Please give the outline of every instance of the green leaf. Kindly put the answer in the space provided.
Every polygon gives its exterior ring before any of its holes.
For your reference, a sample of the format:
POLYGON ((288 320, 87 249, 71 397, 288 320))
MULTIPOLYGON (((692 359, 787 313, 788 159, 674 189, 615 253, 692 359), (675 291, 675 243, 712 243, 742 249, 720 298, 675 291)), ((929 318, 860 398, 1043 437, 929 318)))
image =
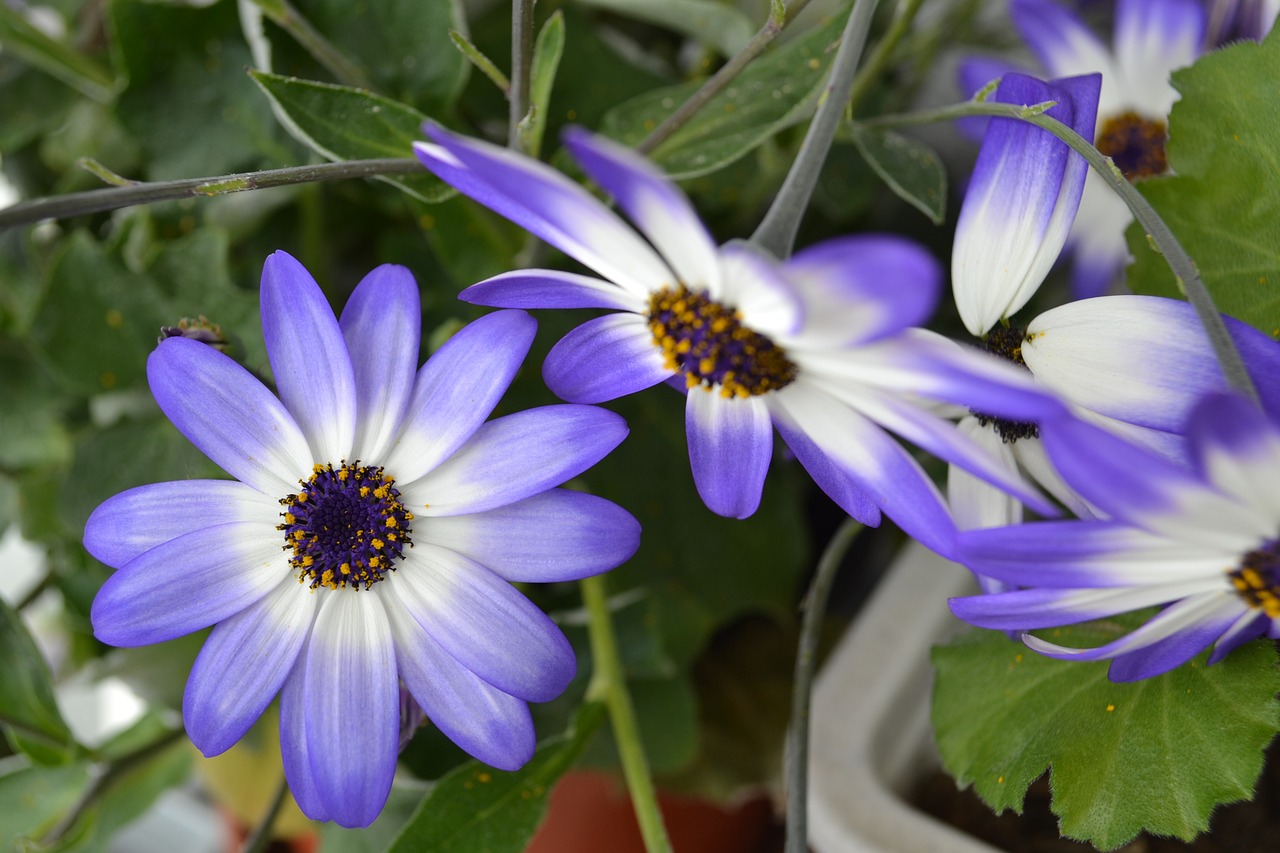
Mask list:
POLYGON ((756 28, 745 14, 733 6, 707 0, 578 0, 581 4, 606 10, 638 20, 666 27, 715 47, 723 56, 731 56, 739 52, 753 36, 756 28))
POLYGON ((873 169, 898 196, 922 212, 936 225, 941 225, 945 218, 947 183, 945 170, 937 154, 927 145, 910 137, 891 131, 871 129, 855 122, 852 126, 852 138, 859 151, 873 169))
MULTIPOLYGON (((1276 241, 1274 224, 1280 220, 1280 154, 1274 142, 1280 135, 1280 103, 1274 82, 1280 78, 1280 37, 1274 32, 1262 45, 1246 40, 1206 55, 1190 67, 1174 73, 1172 83, 1183 95, 1174 106, 1169 123, 1168 163, 1175 175, 1143 181, 1137 185, 1192 258, 1219 309, 1276 337, 1280 337, 1280 241, 1276 241)), ((1128 285, 1137 293, 1182 297, 1181 289, 1161 256, 1154 252, 1141 227, 1135 223, 1128 231, 1129 248, 1136 260, 1128 272, 1128 285)))
POLYGON ((72 734, 61 716, 54 696, 52 675, 46 662, 28 632, 19 614, 7 603, 0 599, 0 668, 0 684, 5 685, 0 692, 0 721, 59 746, 72 744, 72 734))
MULTIPOLYGON (((1206 829, 1214 806, 1250 797, 1263 763, 1263 751, 1280 726, 1280 707, 1274 698, 1280 684, 1273 643, 1256 641, 1239 648, 1220 663, 1206 667, 1207 654, 1162 676, 1131 683, 1113 683, 1107 679, 1108 662, 1061 661, 1039 656, 997 631, 974 631, 932 652, 936 676, 932 717, 944 766, 962 787, 972 784, 981 798, 998 812, 1011 808, 1020 814, 1028 785, 1051 768, 1052 804, 1062 835, 1089 842, 1104 850, 1121 846, 1142 830, 1189 840, 1206 829)), ((1141 623, 1149 613, 1052 631, 1053 642, 1075 647, 1098 647, 1141 623)))
POLYGON ((106 102, 113 97, 116 86, 113 74, 96 61, 82 54, 70 46, 52 38, 30 23, 17 7, 0 3, 0 44, 31 65, 37 67, 94 100, 106 102))
POLYGON ((524 139, 524 148, 534 159, 539 156, 548 116, 551 93, 563 51, 565 36, 563 14, 557 11, 546 22, 537 37, 532 61, 530 86, 531 100, 529 117, 522 121, 521 133, 524 139))
POLYGON ((3 762, 4 769, 0 776, 0 802, 7 804, 0 812, 0 848, 7 850, 23 850, 23 839, 36 839, 52 828, 58 818, 71 806, 90 781, 89 767, 86 761, 56 766, 30 766, 13 756, 3 762))
POLYGON ((390 853, 428 853, 434 851, 489 853, 522 853, 545 813, 548 795, 555 782, 574 762, 605 716, 603 704, 585 703, 577 712, 570 731, 543 741, 530 761, 520 770, 510 773, 493 770, 475 760, 461 766, 440 780, 390 847, 390 853))
MULTIPOLYGON (((672 178, 683 179, 705 174, 733 162, 780 131, 807 118, 813 110, 835 51, 829 50, 844 27, 846 4, 841 4, 823 25, 760 57, 650 155, 672 178)), ((693 82, 647 92, 614 108, 605 116, 601 132, 632 146, 640 141, 694 93, 700 84, 693 82)))
MULTIPOLYGON (((422 139, 421 125, 427 117, 412 107, 362 90, 260 72, 251 71, 250 75, 276 106, 278 115, 293 136, 332 161, 361 159, 413 157, 412 143, 422 139)), ((379 177, 424 202, 438 202, 454 194, 452 189, 424 169, 422 174, 379 177)))

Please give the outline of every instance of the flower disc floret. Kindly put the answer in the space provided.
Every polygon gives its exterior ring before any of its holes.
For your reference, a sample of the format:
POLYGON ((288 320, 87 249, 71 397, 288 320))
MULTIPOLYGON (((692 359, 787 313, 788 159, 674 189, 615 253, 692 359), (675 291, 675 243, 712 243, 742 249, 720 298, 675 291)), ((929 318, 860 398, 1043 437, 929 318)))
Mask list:
POLYGON ((1251 608, 1261 610, 1272 619, 1280 618, 1280 539, 1266 542, 1258 548, 1245 554, 1242 558, 1239 568, 1230 573, 1231 583, 1239 595, 1251 608))
POLYGON ((413 516, 402 503, 392 477, 376 466, 363 466, 357 463, 316 465, 311 478, 300 482, 301 491, 281 499, 283 522, 276 527, 284 533, 285 549, 294 552, 288 561, 297 570, 299 583, 310 581, 310 587, 368 589, 396 567, 396 563, 403 557, 403 547, 413 545, 410 536, 413 516))
POLYGON ((1168 136, 1167 125, 1164 121, 1144 118, 1135 112, 1128 111, 1108 118, 1103 122, 1095 143, 1100 152, 1110 157, 1129 181, 1165 174, 1168 169, 1166 142, 1168 136))
MULTIPOLYGON (((1021 349, 1025 336, 1025 331, 1021 328, 1005 326, 997 326, 989 333, 984 342, 984 349, 1027 370, 1021 349)), ((1004 443, 1011 444, 1021 439, 1038 437, 1039 429, 1035 422, 1009 420, 978 411, 972 411, 982 426, 992 425, 1004 443)))
POLYGON ((648 324, 654 341, 662 350, 667 369, 684 373, 688 387, 701 386, 708 390, 718 388, 723 397, 744 397, 757 396, 786 387, 796 378, 797 368, 781 348, 769 338, 745 326, 741 321, 741 313, 710 298, 705 292, 691 291, 683 285, 656 290, 649 298, 648 324))

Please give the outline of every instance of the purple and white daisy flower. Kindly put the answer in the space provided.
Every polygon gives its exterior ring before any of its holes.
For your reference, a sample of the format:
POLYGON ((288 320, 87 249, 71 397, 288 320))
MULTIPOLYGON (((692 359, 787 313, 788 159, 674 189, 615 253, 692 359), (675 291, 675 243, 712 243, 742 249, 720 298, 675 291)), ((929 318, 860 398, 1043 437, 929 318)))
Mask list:
POLYGON ((961 533, 961 559, 976 572, 1027 588, 998 594, 951 599, 951 610, 963 620, 982 627, 1023 631, 1069 625, 1153 606, 1163 608, 1141 627, 1108 644, 1092 649, 1067 648, 1025 633, 1023 640, 1031 649, 1051 657, 1076 660, 1112 660, 1109 677, 1119 682, 1155 676, 1179 666, 1212 644, 1211 664, 1244 642, 1260 636, 1280 637, 1280 421, 1236 395, 1207 396, 1193 409, 1187 430, 1193 455, 1193 468, 1182 467, 1085 423, 1064 418, 1043 426, 1043 437, 1049 454, 1067 482, 1106 516, 1101 519, 1041 522, 961 533))
POLYGON ((1215 46, 1239 39, 1263 40, 1270 32, 1280 14, 1280 0, 1208 0, 1208 26, 1206 40, 1208 46, 1215 46))
POLYGON ((953 543, 954 525, 941 494, 908 452, 886 430, 1042 505, 1020 481, 936 411, 939 403, 970 405, 976 400, 1008 417, 1045 418, 1061 412, 1060 403, 1038 392, 1023 372, 913 325, 930 315, 941 283, 937 264, 921 247, 897 237, 868 235, 822 242, 781 263, 747 243, 735 242, 717 247, 685 196, 652 164, 615 143, 577 129, 566 133, 566 144, 586 172, 613 196, 641 233, 570 179, 539 162, 428 125, 433 144, 417 144, 418 157, 439 177, 600 273, 606 280, 555 270, 524 270, 500 275, 464 290, 463 300, 499 307, 612 309, 572 331, 551 350, 542 370, 548 386, 564 400, 600 403, 667 382, 686 390, 686 429, 694 481, 706 505, 721 515, 744 518, 756 511, 773 449, 774 427, 820 487, 851 515, 869 525, 879 524, 881 509, 913 536, 945 554, 953 543))
MULTIPOLYGON (((1108 49, 1073 12, 1051 0, 1011 0, 1011 15, 1022 36, 1052 78, 1102 73, 1095 132, 1085 135, 1133 181, 1167 172, 1165 149, 1168 115, 1178 95, 1168 80, 1172 71, 1191 64, 1203 49, 1206 22, 1204 9, 1199 0, 1119 0, 1116 4, 1113 45, 1108 49)), ((1123 233, 1133 218, 1126 205, 1095 173, 1088 176, 1071 240, 1074 252, 1073 285, 1078 298, 1104 294, 1117 281, 1129 256, 1123 233)))
POLYGON ((561 631, 510 582, 562 581, 600 573, 625 561, 638 547, 639 526, 625 510, 593 495, 553 488, 593 465, 625 438, 626 426, 616 414, 586 405, 555 405, 485 421, 507 388, 532 343, 536 322, 522 311, 496 312, 460 330, 417 371, 421 311, 414 277, 401 266, 379 266, 358 285, 338 320, 310 274, 291 256, 277 251, 264 264, 261 290, 264 337, 280 397, 214 347, 181 336, 163 340, 147 361, 149 383, 158 405, 178 429, 235 480, 189 480, 136 487, 102 503, 87 522, 83 544, 100 561, 117 569, 98 593, 91 612, 96 637, 115 646, 146 645, 214 626, 193 667, 184 695, 184 723, 194 744, 208 756, 233 746, 279 693, 282 756, 290 789, 308 817, 361 827, 375 820, 388 796, 399 750, 401 681, 435 725, 470 754, 500 769, 515 769, 531 758, 535 737, 527 702, 548 701, 562 692, 575 673, 574 653, 561 631))

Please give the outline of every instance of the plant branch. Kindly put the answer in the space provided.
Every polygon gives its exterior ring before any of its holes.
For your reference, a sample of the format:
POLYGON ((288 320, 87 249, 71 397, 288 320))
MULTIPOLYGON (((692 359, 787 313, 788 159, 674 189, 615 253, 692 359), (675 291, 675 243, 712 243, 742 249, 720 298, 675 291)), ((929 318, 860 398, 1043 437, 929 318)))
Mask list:
POLYGON ((1229 386, 1256 403, 1258 395, 1241 357, 1212 298, 1201 279, 1193 261, 1172 232, 1137 188, 1127 179, 1111 160, 1071 128, 1045 113, 1054 102, 1026 106, 989 102, 973 101, 918 113, 882 116, 863 123, 867 126, 887 127, 938 122, 972 116, 989 116, 1013 118, 1029 122, 1055 135, 1083 157, 1095 171, 1126 204, 1171 269, 1199 318, 1229 386))
POLYGON ((287 778, 282 775, 281 779, 274 796, 266 811, 251 835, 246 840, 242 853, 265 853, 272 839, 272 827, 285 801, 288 790, 287 778))
POLYGON ((136 205, 194 197, 210 197, 236 192, 320 181, 329 181, 360 177, 418 173, 423 169, 416 159, 387 158, 389 159, 355 160, 218 176, 145 183, 139 182, 125 186, 105 188, 22 202, 0 210, 0 229, 51 219, 61 219, 136 205))
POLYGON ((804 853, 808 852, 807 835, 807 796, 810 708, 817 653, 827 601, 838 570, 851 543, 863 527, 860 523, 848 517, 829 541, 820 559, 803 605, 803 614, 795 667, 790 725, 788 729, 785 776, 787 800, 786 853, 804 853))
POLYGON ((349 59, 331 43, 287 0, 252 0, 266 16, 292 36, 301 46, 342 84, 349 87, 371 89, 371 82, 362 68, 349 59))
POLYGON ((773 203, 751 238, 751 242, 767 250, 782 260, 790 256, 802 216, 812 195, 849 98, 877 0, 856 0, 842 36, 840 46, 833 62, 829 78, 799 152, 773 203))
POLYGON ((733 81, 746 67, 767 48, 790 21, 808 4, 811 0, 794 0, 784 8, 780 2, 774 3, 767 21, 751 40, 696 91, 648 135, 635 146, 636 151, 647 154, 652 151, 672 135, 733 81))
POLYGON ((901 11, 894 19, 889 29, 868 56, 866 61, 854 79, 847 104, 847 109, 855 109, 867 95, 887 66, 899 44, 908 33, 920 8, 923 4, 923 0, 905 0, 901 11))
POLYGON ((533 59, 533 22, 535 0, 512 0, 512 65, 510 86, 508 91, 509 109, 509 124, 508 147, 516 151, 523 151, 521 126, 529 110, 531 86, 531 71, 533 59))
POLYGON ((603 698, 608 710, 624 774, 646 849, 650 853, 671 853, 671 846, 657 801, 633 706, 627 688, 606 594, 604 576, 594 576, 582 580, 580 584, 589 619, 588 626, 595 670, 586 693, 589 699, 603 698))

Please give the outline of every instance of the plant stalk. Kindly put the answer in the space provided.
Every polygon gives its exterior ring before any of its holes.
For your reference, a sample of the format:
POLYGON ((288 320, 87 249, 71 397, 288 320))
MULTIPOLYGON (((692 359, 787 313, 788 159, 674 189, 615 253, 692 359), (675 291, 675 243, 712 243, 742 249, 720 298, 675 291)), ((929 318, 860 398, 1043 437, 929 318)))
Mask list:
POLYGON ((587 691, 588 698, 602 698, 608 710, 625 778, 646 849, 650 853, 669 853, 672 849, 658 803, 634 710, 627 687, 607 599, 603 575, 582 579, 580 584, 589 619, 588 626, 595 670, 587 691))
POLYGON ((837 572, 850 545, 862 528, 860 523, 848 517, 829 541, 820 559, 805 599, 795 667, 790 724, 787 735, 785 777, 787 801, 786 840, 786 853, 804 853, 808 852, 807 834, 807 797, 809 730, 813 680, 816 669, 817 653, 826 606, 837 572))
POLYGON ((508 91, 509 111, 509 124, 508 147, 516 151, 523 151, 522 135, 520 131, 521 125, 529 109, 531 86, 531 72, 533 57, 534 0, 512 0, 512 66, 510 86, 508 91))
POLYGON ((793 248, 800 221, 812 195, 849 98, 877 0, 856 0, 842 36, 829 78, 799 152, 773 203, 750 240, 782 260, 789 257, 793 248))
POLYGON ((272 840, 272 827, 285 801, 288 790, 287 778, 282 775, 280 783, 269 806, 253 832, 246 840, 242 853, 265 853, 272 840))

